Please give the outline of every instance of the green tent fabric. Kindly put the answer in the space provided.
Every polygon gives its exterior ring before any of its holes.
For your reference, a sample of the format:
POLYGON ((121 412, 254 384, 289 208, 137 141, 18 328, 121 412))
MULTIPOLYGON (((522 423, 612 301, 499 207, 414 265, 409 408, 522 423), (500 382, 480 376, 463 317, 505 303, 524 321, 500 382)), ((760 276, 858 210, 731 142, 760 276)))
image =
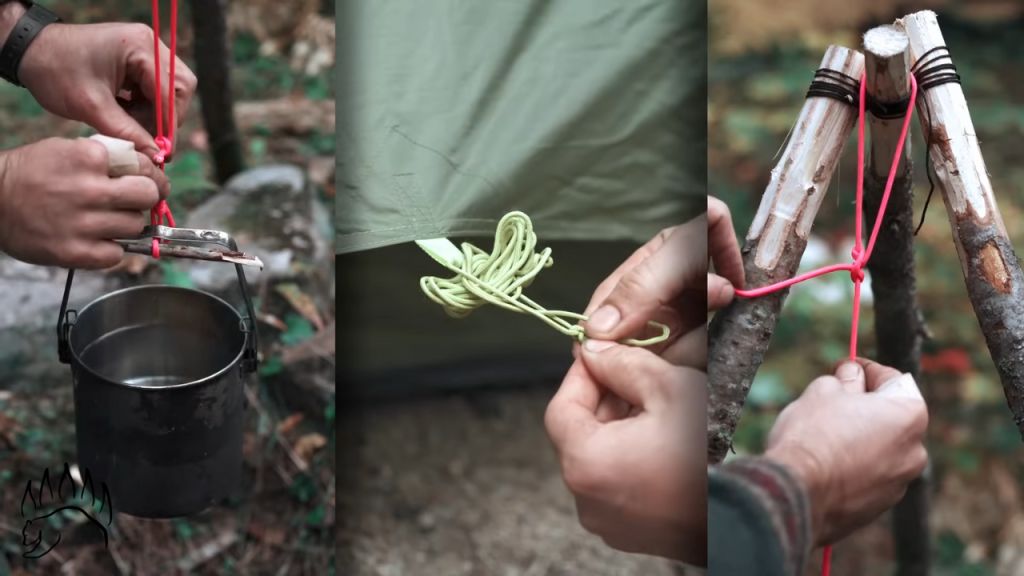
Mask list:
POLYGON ((505 311, 478 311, 465 320, 452 320, 419 292, 418 275, 451 276, 410 242, 434 237, 468 240, 489 251, 498 220, 514 209, 530 215, 542 246, 553 246, 555 262, 527 292, 548 309, 582 310, 597 283, 637 247, 664 228, 684 222, 706 210, 707 3, 694 0, 387 0, 354 0, 339 8, 339 62, 346 62, 338 76, 336 248, 339 271, 351 279, 345 289, 355 302, 353 325, 371 321, 377 336, 353 339, 360 352, 351 356, 358 372, 420 370, 430 363, 456 365, 491 356, 537 360, 537 354, 565 354, 571 342, 535 319, 505 311), (426 331, 436 350, 406 348, 419 345, 426 331))

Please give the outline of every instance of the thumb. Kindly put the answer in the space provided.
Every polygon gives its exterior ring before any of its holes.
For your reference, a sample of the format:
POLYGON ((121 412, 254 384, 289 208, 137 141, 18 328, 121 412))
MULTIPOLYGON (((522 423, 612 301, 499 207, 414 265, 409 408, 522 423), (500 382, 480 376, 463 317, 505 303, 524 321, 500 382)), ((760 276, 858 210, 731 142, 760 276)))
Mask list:
POLYGON ((149 158, 153 158, 159 151, 154 138, 144 127, 119 105, 113 96, 109 95, 104 99, 103 103, 95 108, 96 112, 82 120, 105 136, 131 141, 135 145, 135 149, 149 158))
POLYGON ((704 291, 704 278, 708 271, 707 242, 707 218, 705 214, 674 230, 668 238, 653 254, 622 277, 608 297, 585 323, 587 335, 600 340, 616 341, 640 333, 660 308, 676 301, 686 288, 704 291))
POLYGON ((860 364, 854 361, 846 361, 839 365, 835 372, 835 376, 839 381, 841 388, 849 392, 858 392, 862 393, 866 392, 866 378, 864 370, 860 364))
POLYGON ((902 397, 919 399, 923 400, 923 397, 912 375, 908 373, 905 373, 900 376, 884 383, 879 387, 875 393, 887 397, 902 397))
POLYGON ((708 273, 708 284, 707 307, 709 311, 717 310, 726 307, 733 299, 735 294, 735 290, 732 284, 725 278, 716 274, 708 273))
POLYGON ((582 347, 583 352, 582 357, 584 364, 596 382, 633 406, 648 408, 661 397, 659 387, 666 383, 671 384, 671 374, 672 366, 648 350, 599 340, 587 340, 582 347))

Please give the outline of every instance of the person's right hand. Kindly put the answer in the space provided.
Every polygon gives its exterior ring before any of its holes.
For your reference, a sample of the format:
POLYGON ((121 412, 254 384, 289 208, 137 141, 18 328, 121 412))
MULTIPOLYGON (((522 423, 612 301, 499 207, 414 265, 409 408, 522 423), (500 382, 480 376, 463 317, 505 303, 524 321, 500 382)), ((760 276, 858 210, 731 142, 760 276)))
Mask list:
POLYGON ((138 152, 140 175, 108 177, 108 152, 101 143, 84 138, 72 139, 51 138, 0 153, 0 250, 18 260, 32 264, 70 268, 101 269, 116 265, 123 256, 123 248, 111 240, 136 237, 149 222, 143 214, 168 195, 170 188, 167 178, 149 158, 138 152))
MULTIPOLYGON (((590 319, 584 323, 587 337, 616 342, 629 337, 650 337, 656 330, 646 325, 651 320, 667 325, 671 331, 668 341, 647 348, 673 364, 706 370, 707 360, 706 324, 708 311, 723 307, 734 297, 733 287, 743 287, 744 270, 727 205, 715 198, 708 196, 708 212, 684 224, 664 230, 638 250, 599 285, 584 313, 590 319), (708 273, 711 260, 718 274, 708 273), (707 290, 702 286, 707 275, 707 290)), ((574 344, 574 356, 579 358, 579 343, 574 344)))
POLYGON ((833 376, 823 376, 812 382, 800 398, 784 409, 771 432, 765 457, 782 464, 804 483, 811 499, 812 527, 817 545, 831 544, 872 521, 902 498, 909 483, 920 475, 927 465, 927 454, 923 441, 928 421, 927 407, 912 376, 867 360, 841 363, 833 376))

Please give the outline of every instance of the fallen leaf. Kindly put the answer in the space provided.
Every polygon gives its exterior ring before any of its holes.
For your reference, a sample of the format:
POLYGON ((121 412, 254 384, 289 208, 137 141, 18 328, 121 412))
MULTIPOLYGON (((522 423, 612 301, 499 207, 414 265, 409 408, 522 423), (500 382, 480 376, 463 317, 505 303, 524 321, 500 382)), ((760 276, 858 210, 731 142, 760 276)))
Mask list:
POLYGON ((325 437, 317 433, 312 433, 300 437, 295 443, 293 448, 295 453, 304 461, 308 461, 313 454, 315 452, 326 445, 327 441, 325 437))
POLYGON ((277 425, 278 431, 281 433, 286 433, 292 431, 304 417, 302 413, 297 413, 290 416, 277 425))
POLYGON ((255 459, 260 450, 260 444, 259 439, 256 434, 249 432, 244 432, 242 445, 243 457, 247 460, 251 460, 255 459))
POLYGON ((286 323, 274 315, 270 314, 262 313, 257 313, 257 317, 259 321, 261 321, 278 329, 278 330, 285 331, 288 329, 286 323))
POLYGON ((308 339, 303 341, 296 345, 284 348, 281 354, 281 362, 285 367, 300 361, 316 358, 332 358, 335 354, 336 341, 335 324, 332 320, 326 327, 308 339))
POLYGON ((324 324, 315 304, 310 297, 306 294, 294 283, 288 283, 275 286, 275 291, 282 295, 297 312, 312 323, 318 332, 323 330, 324 324))
POLYGON ((336 159, 332 156, 326 157, 317 157, 309 160, 307 170, 310 180, 315 184, 326 187, 333 177, 335 173, 336 165, 336 159))
POLYGON ((254 521, 250 523, 248 531, 251 535, 263 543, 272 546, 278 546, 282 544, 286 536, 285 529, 278 527, 266 527, 259 524, 254 521))

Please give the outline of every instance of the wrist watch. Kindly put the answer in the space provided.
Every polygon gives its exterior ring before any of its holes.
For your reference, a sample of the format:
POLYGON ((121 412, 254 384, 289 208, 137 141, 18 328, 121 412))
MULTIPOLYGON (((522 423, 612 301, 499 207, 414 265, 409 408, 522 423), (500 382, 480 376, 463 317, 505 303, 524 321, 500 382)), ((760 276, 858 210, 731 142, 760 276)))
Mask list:
MULTIPOLYGON (((23 87, 18 78, 18 69, 21 61, 27 49, 44 27, 55 22, 61 22, 60 18, 42 6, 29 0, 12 0, 23 4, 27 9, 26 13, 20 18, 12 30, 0 53, 0 78, 18 87, 23 87)), ((11 3, 11 0, 4 1, 0 0, 0 5, 11 3)))

